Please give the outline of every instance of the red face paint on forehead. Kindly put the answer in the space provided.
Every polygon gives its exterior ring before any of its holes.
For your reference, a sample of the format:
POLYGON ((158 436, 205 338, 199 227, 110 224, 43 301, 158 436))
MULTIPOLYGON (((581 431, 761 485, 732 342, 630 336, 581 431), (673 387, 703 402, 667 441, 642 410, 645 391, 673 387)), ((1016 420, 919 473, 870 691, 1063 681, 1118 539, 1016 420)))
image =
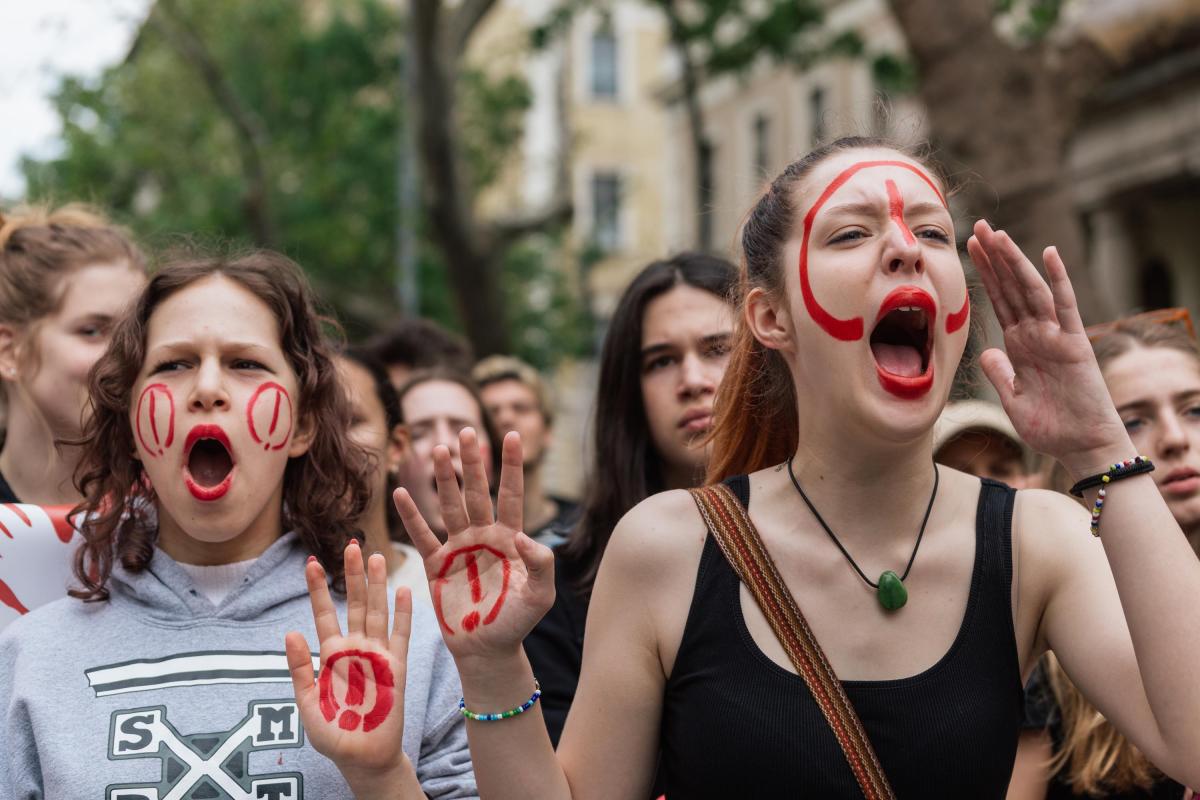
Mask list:
POLYGON ((907 244, 912 246, 916 241, 904 218, 904 202, 897 186, 893 180, 887 178, 885 185, 889 200, 889 212, 890 216, 900 230, 907 244))
MULTIPOLYGON (((861 170, 877 167, 896 167, 909 170, 918 176, 934 191, 942 205, 946 207, 945 198, 931 179, 919 168, 907 162, 897 160, 862 161, 852 165, 836 176, 821 194, 805 216, 799 261, 799 277, 802 296, 806 309, 815 322, 833 338, 843 341, 858 341, 864 336, 864 322, 862 317, 839 319, 828 312, 816 299, 809 280, 808 269, 808 250, 812 227, 818 212, 837 190, 861 170)), ((907 231, 902 218, 902 200, 900 225, 907 231)), ((889 205, 894 217, 895 206, 889 205)), ((889 201, 892 193, 889 188, 889 201)))
POLYGON ((147 386, 140 395, 135 416, 135 432, 146 455, 151 457, 162 456, 174 441, 175 407, 172 393, 166 385, 161 383, 155 383, 147 386))
POLYGON ((256 389, 247 404, 247 422, 250 434, 255 443, 262 444, 264 450, 279 450, 287 445, 292 431, 293 419, 293 411, 290 396, 284 387, 274 382, 265 382, 256 389))

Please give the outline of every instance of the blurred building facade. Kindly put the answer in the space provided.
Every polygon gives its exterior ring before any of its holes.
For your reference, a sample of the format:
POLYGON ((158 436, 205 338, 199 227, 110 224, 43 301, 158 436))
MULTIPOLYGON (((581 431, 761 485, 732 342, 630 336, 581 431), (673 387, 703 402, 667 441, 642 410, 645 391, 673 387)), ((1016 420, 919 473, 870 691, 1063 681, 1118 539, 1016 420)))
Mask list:
MULTIPOLYGON (((1090 99, 1066 154, 1076 205, 1087 233, 1088 275, 1097 288, 1098 318, 1109 318, 1141 309, 1177 305, 1200 311, 1200 202, 1200 5, 1193 0, 1091 0, 1068 5, 1060 33, 1087 35, 1124 67, 1090 99)), ((697 208, 687 116, 678 79, 671 75, 662 94, 668 113, 670 175, 686 177, 668 184, 666 229, 668 250, 699 246, 720 253, 736 253, 736 234, 742 218, 771 178, 817 143, 848 134, 884 135, 904 144, 926 139, 921 105, 914 95, 890 93, 876 77, 871 57, 889 52, 903 58, 905 41, 884 0, 845 0, 829 4, 825 23, 830 35, 852 30, 864 44, 862 57, 825 59, 804 72, 788 65, 764 64, 741 77, 724 77, 704 83, 700 95, 712 175, 707 208, 697 208)))
POLYGON ((542 207, 560 191, 570 198, 573 214, 564 262, 583 266, 580 276, 594 313, 602 320, 608 317, 627 281, 638 268, 665 253, 667 245, 661 220, 666 216, 665 186, 669 181, 664 153, 668 145, 667 112, 656 93, 667 56, 666 34, 660 16, 638 0, 619 0, 573 14, 564 30, 555 30, 542 48, 530 48, 531 31, 546 24, 563 5, 552 0, 501 0, 483 23, 469 54, 470 62, 488 70, 517 70, 526 79, 532 94, 520 156, 507 166, 503 179, 479 199, 485 214, 503 215, 515 207, 531 210, 542 207))

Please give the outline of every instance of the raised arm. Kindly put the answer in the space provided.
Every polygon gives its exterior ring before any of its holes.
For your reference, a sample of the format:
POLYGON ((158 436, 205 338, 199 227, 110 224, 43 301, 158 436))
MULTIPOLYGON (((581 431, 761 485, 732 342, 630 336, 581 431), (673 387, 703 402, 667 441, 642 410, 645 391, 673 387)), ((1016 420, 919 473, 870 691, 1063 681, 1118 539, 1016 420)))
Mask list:
MULTIPOLYGON (((467 730, 480 795, 489 798, 535 798, 550 800, 620 800, 648 795, 653 780, 665 674, 661 631, 677 644, 690 600, 704 530, 693 502, 686 493, 674 492, 652 498, 629 513, 614 532, 592 596, 579 688, 556 756, 537 703, 517 715, 497 721, 467 720, 467 730)), ((535 681, 521 642, 553 602, 553 560, 551 552, 521 533, 522 461, 518 435, 511 433, 505 439, 496 517, 493 521, 487 483, 474 432, 468 429, 460 436, 465 485, 460 493, 446 451, 435 451, 438 492, 450 537, 444 545, 436 540, 403 490, 397 492, 397 506, 424 559, 444 638, 460 672, 467 709, 482 713, 504 712, 527 701, 535 681)))
MULTIPOLYGON (((446 447, 434 449, 436 488, 449 539, 439 543, 404 488, 394 493, 397 509, 423 559, 442 635, 460 673, 465 708, 478 714, 496 714, 527 706, 535 690, 534 677, 521 643, 554 601, 553 558, 551 551, 522 534, 523 486, 520 438, 514 432, 505 437, 495 518, 476 432, 465 428, 460 435, 464 485, 460 491, 446 447)), ((537 797, 547 800, 568 800, 572 793, 551 745, 539 705, 535 702, 522 711, 496 721, 467 720, 467 733, 480 796, 495 800, 537 797)))
MULTIPOLYGON (((1195 678, 1194 657, 1200 650, 1200 618, 1194 603, 1200 592, 1200 564, 1151 479, 1145 474, 1110 483, 1099 524, 1099 544, 1088 534, 1088 513, 1067 499, 1046 493, 1021 493, 1014 524, 1020 537, 1021 567, 1042 607, 1038 641, 1056 652, 1066 671, 1085 695, 1160 768, 1182 782, 1200 786, 1200 682, 1195 678)), ((1086 336, 1065 267, 1054 248, 1043 254, 1049 285, 1007 235, 980 221, 968 245, 1004 332, 1006 352, 988 350, 980 359, 1018 433, 1035 449, 1063 462, 1075 481, 1104 472, 1113 464, 1137 455, 1115 410, 1086 336)), ((1085 494, 1090 507, 1096 500, 1095 489, 1085 494)))

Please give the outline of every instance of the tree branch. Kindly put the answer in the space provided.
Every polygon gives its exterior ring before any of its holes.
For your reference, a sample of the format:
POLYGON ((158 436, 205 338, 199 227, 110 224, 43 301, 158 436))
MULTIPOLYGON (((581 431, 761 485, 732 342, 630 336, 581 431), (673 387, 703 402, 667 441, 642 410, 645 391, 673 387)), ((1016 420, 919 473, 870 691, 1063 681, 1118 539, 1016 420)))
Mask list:
POLYGON ((449 22, 447 30, 449 53, 457 55, 465 51, 468 41, 475 30, 494 5, 496 0, 464 0, 449 22))
POLYGON ((538 211, 495 220, 487 229, 485 236, 490 246, 502 252, 522 237, 542 231, 549 227, 568 223, 573 215, 573 205, 569 199, 560 197, 538 211))
POLYGON ((269 184, 262 154, 268 149, 266 132, 258 118, 242 104, 218 63, 192 25, 180 12, 174 0, 159 0, 149 17, 149 21, 181 58, 196 70, 218 107, 229 120, 235 131, 243 173, 247 183, 244 205, 258 246, 275 247, 277 239, 271 214, 269 184))

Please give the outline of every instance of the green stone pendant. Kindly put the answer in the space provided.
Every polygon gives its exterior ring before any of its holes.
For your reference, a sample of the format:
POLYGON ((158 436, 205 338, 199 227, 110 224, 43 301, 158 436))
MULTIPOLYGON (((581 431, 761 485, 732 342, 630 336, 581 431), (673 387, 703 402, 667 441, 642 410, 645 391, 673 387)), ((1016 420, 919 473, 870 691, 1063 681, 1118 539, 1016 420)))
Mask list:
POLYGON ((889 611, 897 610, 906 604, 908 593, 899 576, 894 571, 888 570, 881 574, 878 580, 877 595, 880 604, 889 611))

